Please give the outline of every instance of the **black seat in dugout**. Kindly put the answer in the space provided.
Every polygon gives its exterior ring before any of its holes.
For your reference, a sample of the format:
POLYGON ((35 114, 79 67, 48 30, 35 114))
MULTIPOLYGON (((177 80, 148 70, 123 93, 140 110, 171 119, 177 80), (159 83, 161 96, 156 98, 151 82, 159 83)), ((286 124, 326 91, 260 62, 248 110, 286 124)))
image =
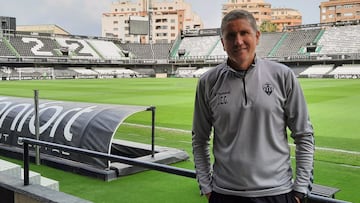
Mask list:
POLYGON ((328 198, 330 198, 334 200, 334 202, 343 202, 341 203, 345 202, 340 200, 335 199, 335 194, 340 191, 340 189, 323 185, 313 184, 313 189, 312 187, 311 195, 315 195, 316 196, 309 197, 307 201, 307 203, 321 203, 328 202, 329 199, 325 200, 326 199, 321 199, 321 197, 328 198))

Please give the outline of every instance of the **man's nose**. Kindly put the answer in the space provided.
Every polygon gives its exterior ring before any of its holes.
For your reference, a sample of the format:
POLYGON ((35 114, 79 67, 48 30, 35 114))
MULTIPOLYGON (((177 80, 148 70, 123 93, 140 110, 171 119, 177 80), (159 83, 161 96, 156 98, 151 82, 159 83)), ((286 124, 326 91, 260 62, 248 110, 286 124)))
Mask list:
POLYGON ((235 38, 234 44, 235 43, 237 45, 242 45, 243 43, 243 37, 239 34, 237 34, 235 38))

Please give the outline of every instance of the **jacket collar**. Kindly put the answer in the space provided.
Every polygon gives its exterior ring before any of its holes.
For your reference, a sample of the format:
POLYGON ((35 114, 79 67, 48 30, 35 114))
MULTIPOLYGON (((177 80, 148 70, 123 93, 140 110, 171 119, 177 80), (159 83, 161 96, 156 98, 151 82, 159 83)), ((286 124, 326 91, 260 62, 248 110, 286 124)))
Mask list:
POLYGON ((255 54, 255 56, 252 63, 247 70, 241 70, 243 71, 236 70, 228 65, 228 60, 230 59, 228 59, 225 61, 227 70, 228 70, 234 74, 235 76, 240 77, 244 77, 246 73, 247 72, 256 67, 256 65, 258 61, 258 58, 255 54))

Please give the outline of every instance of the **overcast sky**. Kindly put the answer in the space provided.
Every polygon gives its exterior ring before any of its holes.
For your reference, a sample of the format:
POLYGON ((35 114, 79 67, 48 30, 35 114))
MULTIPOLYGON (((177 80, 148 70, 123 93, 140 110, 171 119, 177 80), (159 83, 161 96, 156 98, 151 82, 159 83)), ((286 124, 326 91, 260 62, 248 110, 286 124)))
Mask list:
MULTIPOLYGON (((6 16, 15 17, 18 25, 56 24, 74 35, 101 36, 101 19, 102 13, 110 11, 111 2, 117 1, 115 0, 0 0, 0 16, 6 16)), ((204 23, 205 28, 215 28, 220 27, 221 13, 221 5, 228 0, 184 0, 191 4, 193 11, 201 17, 204 23)), ((265 2, 272 4, 273 8, 283 7, 296 9, 303 15, 303 24, 319 23, 319 3, 327 0, 265 0, 265 2)))

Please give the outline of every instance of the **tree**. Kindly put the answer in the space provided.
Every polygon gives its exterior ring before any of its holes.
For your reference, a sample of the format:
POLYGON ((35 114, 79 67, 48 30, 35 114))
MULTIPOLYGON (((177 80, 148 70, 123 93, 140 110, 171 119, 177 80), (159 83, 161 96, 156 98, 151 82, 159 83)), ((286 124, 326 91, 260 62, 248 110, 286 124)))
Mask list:
POLYGON ((277 29, 277 25, 273 23, 272 23, 269 21, 263 21, 261 25, 260 26, 260 31, 263 32, 275 32, 277 29))

